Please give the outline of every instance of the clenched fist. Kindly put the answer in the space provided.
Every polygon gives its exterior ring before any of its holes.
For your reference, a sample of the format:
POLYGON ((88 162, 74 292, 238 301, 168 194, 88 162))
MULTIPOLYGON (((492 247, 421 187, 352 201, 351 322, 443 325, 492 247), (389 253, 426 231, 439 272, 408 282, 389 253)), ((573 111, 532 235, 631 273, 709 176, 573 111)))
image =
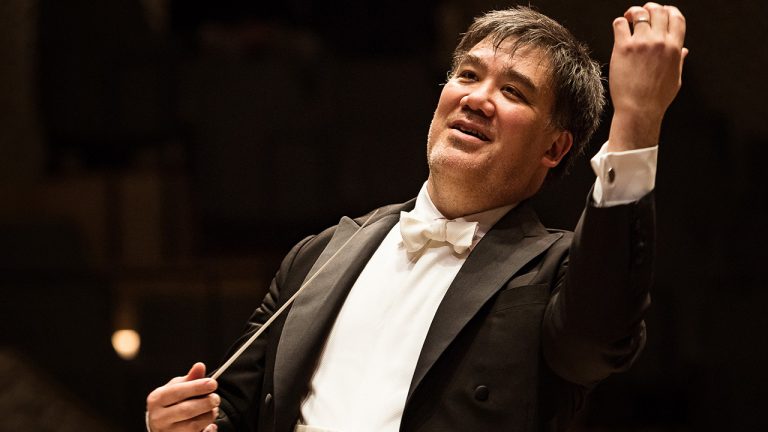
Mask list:
POLYGON ((609 140, 609 149, 613 151, 628 150, 656 145, 664 113, 677 94, 680 87, 683 62, 688 50, 683 47, 686 28, 685 18, 675 6, 665 6, 655 3, 646 3, 643 7, 633 6, 626 11, 623 17, 616 18, 613 23, 614 43, 609 72, 609 89, 614 111, 609 140))

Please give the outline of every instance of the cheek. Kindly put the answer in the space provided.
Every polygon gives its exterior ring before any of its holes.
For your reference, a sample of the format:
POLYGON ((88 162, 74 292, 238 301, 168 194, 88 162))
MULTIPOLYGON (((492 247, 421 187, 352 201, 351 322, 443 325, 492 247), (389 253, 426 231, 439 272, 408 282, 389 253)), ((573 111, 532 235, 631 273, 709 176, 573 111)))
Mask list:
POLYGON ((450 81, 444 85, 439 98, 436 110, 436 112, 445 115, 455 108, 457 108, 463 95, 456 86, 450 81))
POLYGON ((531 110, 523 107, 517 107, 506 112, 499 116, 501 126, 500 131, 505 140, 517 142, 522 146, 519 150, 524 151, 537 151, 542 147, 542 143, 548 140, 549 135, 546 124, 531 110))
POLYGON ((529 134, 540 129, 535 111, 529 107, 521 104, 506 104, 506 106, 498 102, 497 107, 497 115, 501 124, 505 132, 512 132, 520 135, 529 134))
POLYGON ((454 98, 450 90, 444 87, 439 99, 433 115, 433 117, 429 127, 428 136, 428 143, 430 148, 433 143, 433 141, 437 139, 439 135, 447 129, 446 123, 454 105, 452 101, 454 98))
POLYGON ((504 159, 511 165, 517 165, 523 167, 536 166, 539 160, 548 146, 548 135, 545 126, 539 122, 528 112, 519 110, 514 113, 506 115, 502 120, 504 125, 501 131, 502 134, 504 159))

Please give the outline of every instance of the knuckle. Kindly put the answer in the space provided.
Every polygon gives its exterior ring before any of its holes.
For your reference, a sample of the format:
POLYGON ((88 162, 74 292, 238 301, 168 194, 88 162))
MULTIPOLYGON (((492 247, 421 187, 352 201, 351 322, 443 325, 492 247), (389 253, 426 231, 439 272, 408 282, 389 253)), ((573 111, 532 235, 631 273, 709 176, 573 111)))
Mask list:
POLYGON ((648 49, 653 52, 659 53, 665 51, 667 45, 664 39, 660 38, 656 38, 649 41, 648 45, 648 49))
POLYGON ((656 55, 660 54, 664 50, 665 46, 665 42, 662 38, 650 37, 643 40, 636 41, 635 46, 635 51, 639 53, 648 53, 656 55))
POLYGON ((619 47, 622 53, 627 54, 632 54, 643 55, 645 54, 657 56, 664 55, 669 51, 669 46, 663 38, 651 38, 653 39, 631 41, 619 47))
POLYGON ((150 420, 149 422, 153 432, 160 432, 172 424, 167 417, 162 415, 150 415, 150 420))
POLYGON ((665 44, 664 49, 665 56, 676 57, 679 55, 681 55, 681 51, 678 47, 671 43, 667 44, 665 44))
POLYGON ((649 49, 649 44, 644 41, 633 41, 625 46, 626 53, 631 54, 641 54, 647 52, 649 49))
POLYGON ((148 408, 153 407, 158 403, 159 399, 159 389, 156 389, 149 394, 146 399, 146 403, 148 408))
POLYGON ((199 403, 194 403, 197 401, 188 401, 190 402, 181 404, 180 409, 180 413, 186 418, 192 418, 197 416, 204 412, 203 408, 199 406, 199 403))
POLYGON ((200 431, 204 430, 208 425, 215 421, 215 417, 212 411, 201 413, 201 414, 195 417, 190 419, 187 423, 189 430, 200 431))
POLYGON ((632 54, 635 50, 635 47, 633 43, 629 42, 628 42, 620 44, 616 44, 616 48, 619 54, 626 55, 632 54))
POLYGON ((665 5, 664 8, 672 14, 677 15, 682 15, 680 11, 676 6, 672 5, 665 5))

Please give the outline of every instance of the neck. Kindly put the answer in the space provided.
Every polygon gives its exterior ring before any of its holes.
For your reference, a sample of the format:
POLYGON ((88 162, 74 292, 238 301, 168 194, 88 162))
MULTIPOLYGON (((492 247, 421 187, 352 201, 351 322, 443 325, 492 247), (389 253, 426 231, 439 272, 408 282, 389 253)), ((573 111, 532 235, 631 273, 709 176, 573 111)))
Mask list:
POLYGON ((444 216, 449 219, 454 219, 471 214, 478 213, 507 205, 519 203, 523 198, 518 200, 514 199, 504 199, 499 196, 498 191, 487 191, 472 184, 466 185, 455 185, 451 187, 443 187, 443 183, 435 181, 434 177, 431 174, 427 182, 427 189, 430 198, 437 209, 444 216))

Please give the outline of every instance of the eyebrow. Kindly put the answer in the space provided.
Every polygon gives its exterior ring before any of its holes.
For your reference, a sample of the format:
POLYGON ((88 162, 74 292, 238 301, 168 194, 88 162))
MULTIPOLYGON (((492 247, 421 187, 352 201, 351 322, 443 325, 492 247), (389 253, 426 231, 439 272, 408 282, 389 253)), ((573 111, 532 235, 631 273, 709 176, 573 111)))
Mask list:
MULTIPOLYGON (((502 71, 503 75, 510 81, 517 82, 528 88, 528 90, 534 93, 538 93, 538 88, 534 83, 531 78, 510 66, 506 66, 502 71)), ((466 54, 458 66, 465 65, 469 65, 477 68, 486 70, 488 67, 486 62, 476 55, 470 54, 466 54)))

